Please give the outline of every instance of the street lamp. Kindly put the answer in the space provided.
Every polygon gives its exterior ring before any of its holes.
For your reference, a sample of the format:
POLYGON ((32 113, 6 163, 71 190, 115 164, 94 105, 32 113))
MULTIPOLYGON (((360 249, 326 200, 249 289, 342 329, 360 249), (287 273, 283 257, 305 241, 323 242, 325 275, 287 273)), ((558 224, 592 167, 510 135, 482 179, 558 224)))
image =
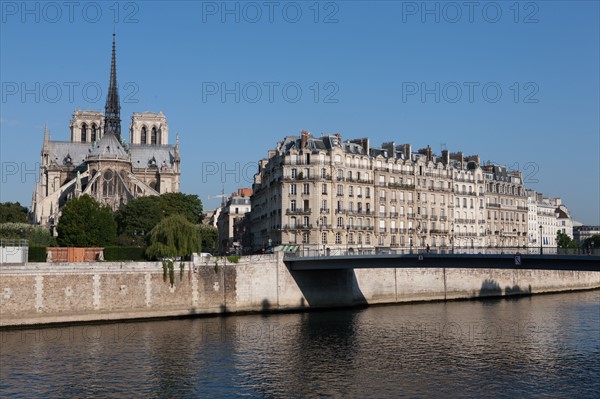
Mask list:
POLYGON ((540 255, 544 254, 543 253, 543 246, 542 231, 543 227, 541 224, 539 227, 540 233, 539 237, 540 241, 540 255))
POLYGON ((454 229, 452 229, 451 232, 451 237, 450 237, 452 248, 452 252, 454 255, 454 229))
POLYGON ((349 238, 349 234, 350 226, 348 225, 346 229, 347 229, 346 251, 346 255, 348 255, 349 238))

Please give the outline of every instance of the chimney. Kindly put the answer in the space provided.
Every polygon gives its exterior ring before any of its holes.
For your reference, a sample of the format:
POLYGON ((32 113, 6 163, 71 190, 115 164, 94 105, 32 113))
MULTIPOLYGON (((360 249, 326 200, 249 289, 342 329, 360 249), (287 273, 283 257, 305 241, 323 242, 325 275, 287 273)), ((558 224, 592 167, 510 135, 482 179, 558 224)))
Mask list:
POLYGON ((305 148, 308 140, 309 134, 307 131, 303 130, 301 132, 301 148, 305 148))
POLYGON ((411 159, 412 149, 410 144, 402 144, 397 147, 400 152, 401 152, 403 157, 405 160, 409 160, 411 159))
POLYGON ((393 142, 387 142, 382 144, 382 149, 387 151, 388 152, 388 156, 392 158, 396 158, 395 143, 393 142))
POLYGON ((445 150, 442 150, 442 161, 444 165, 448 165, 450 160, 449 156, 449 152, 446 148, 445 150))
POLYGON ((433 160, 433 156, 431 147, 428 144, 426 151, 427 149, 427 161, 430 162, 433 160))

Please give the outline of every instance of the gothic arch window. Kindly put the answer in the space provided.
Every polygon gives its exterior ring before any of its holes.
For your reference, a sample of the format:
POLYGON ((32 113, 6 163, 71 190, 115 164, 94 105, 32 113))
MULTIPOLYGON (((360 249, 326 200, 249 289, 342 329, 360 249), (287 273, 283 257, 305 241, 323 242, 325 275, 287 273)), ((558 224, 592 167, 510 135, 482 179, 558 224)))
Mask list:
POLYGON ((151 133, 151 144, 155 145, 156 143, 157 145, 157 132, 156 127, 153 127, 151 133))
POLYGON ((147 130, 145 126, 143 126, 141 130, 141 144, 147 144, 147 130))
POLYGON ((95 142, 97 138, 97 129, 96 124, 93 124, 91 130, 91 142, 95 142))
POLYGON ((84 123, 81 128, 81 142, 86 142, 87 140, 87 125, 84 123))

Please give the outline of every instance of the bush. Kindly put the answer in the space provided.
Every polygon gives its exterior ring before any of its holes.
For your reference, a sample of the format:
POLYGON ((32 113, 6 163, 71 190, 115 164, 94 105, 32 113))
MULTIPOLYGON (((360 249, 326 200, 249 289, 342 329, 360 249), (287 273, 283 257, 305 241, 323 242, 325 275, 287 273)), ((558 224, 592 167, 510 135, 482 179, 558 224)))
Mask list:
POLYGON ((240 256, 234 255, 232 256, 227 256, 227 260, 231 263, 238 263, 239 261, 240 256))
POLYGON ((0 239, 25 239, 29 241, 29 245, 34 246, 56 246, 56 238, 50 235, 49 229, 40 226, 23 223, 2 223, 0 226, 0 239))
POLYGON ((104 247, 104 259, 107 261, 142 261, 146 260, 144 253, 146 249, 138 247, 114 247, 104 247))
POLYGON ((46 252, 46 247, 34 246, 30 246, 28 249, 28 262, 46 262, 47 257, 46 252))

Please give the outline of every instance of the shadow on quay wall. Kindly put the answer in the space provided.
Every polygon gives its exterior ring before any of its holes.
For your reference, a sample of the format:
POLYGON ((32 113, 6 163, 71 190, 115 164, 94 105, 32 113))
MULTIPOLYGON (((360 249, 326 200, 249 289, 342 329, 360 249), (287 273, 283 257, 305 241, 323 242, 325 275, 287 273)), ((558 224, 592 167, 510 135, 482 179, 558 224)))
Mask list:
POLYGON ((296 271, 289 271, 306 300, 307 304, 301 299, 299 306, 320 307, 328 307, 347 306, 366 305, 367 302, 361 290, 353 269, 345 270, 296 271))
POLYGON ((532 289, 530 284, 527 289, 523 289, 518 285, 506 286, 504 290, 504 294, 498 282, 492 279, 485 279, 482 283, 479 293, 478 297, 498 297, 505 296, 511 299, 517 299, 522 296, 526 296, 531 295, 532 289))

